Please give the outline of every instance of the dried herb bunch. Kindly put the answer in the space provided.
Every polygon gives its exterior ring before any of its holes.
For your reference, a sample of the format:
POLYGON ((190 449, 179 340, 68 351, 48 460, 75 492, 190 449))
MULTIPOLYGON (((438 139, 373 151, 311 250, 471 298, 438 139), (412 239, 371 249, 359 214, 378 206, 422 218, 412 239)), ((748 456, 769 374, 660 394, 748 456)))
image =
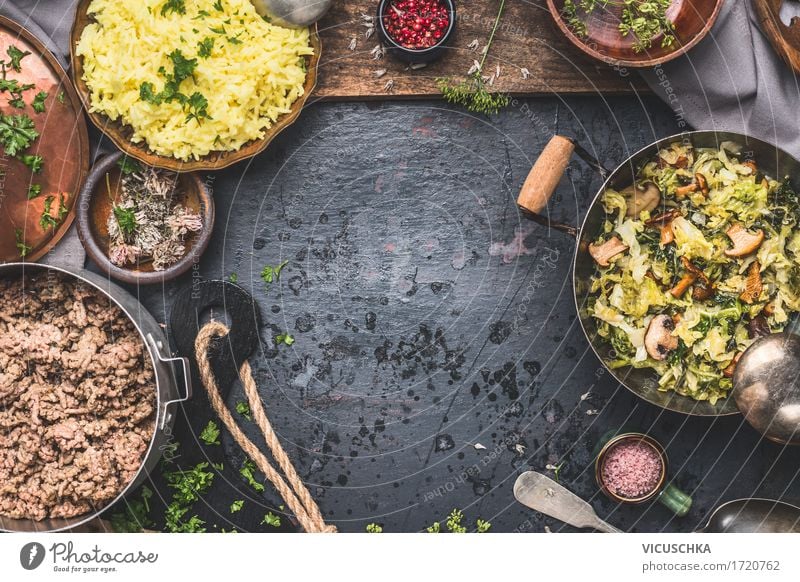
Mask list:
POLYGON ((494 39, 505 5, 505 0, 501 0, 497 16, 495 20, 487 43, 483 49, 480 61, 476 61, 468 72, 465 79, 457 81, 452 78, 437 78, 437 84, 445 99, 450 102, 464 107, 469 111, 476 113, 494 114, 509 104, 509 99, 506 94, 490 92, 487 86, 487 82, 490 78, 484 76, 483 69, 490 47, 494 39))
POLYGON ((606 11, 609 6, 622 8, 619 27, 620 32, 623 37, 632 36, 634 40, 633 48, 635 52, 642 52, 652 47, 652 39, 662 36, 661 47, 670 47, 675 41, 674 30, 674 23, 667 18, 666 12, 672 4, 672 0, 565 0, 562 14, 568 24, 577 35, 583 37, 587 37, 587 18, 598 8, 606 11))
MULTIPOLYGON (((180 260, 186 253, 185 241, 188 234, 199 231, 203 226, 201 216, 179 203, 180 195, 177 173, 141 166, 137 162, 124 158, 118 163, 122 172, 120 195, 112 200, 112 210, 106 223, 111 241, 109 248, 109 258, 114 265, 121 266, 151 261, 154 271, 161 271, 180 260)), ((107 174, 107 189, 111 197, 111 188, 107 174)))

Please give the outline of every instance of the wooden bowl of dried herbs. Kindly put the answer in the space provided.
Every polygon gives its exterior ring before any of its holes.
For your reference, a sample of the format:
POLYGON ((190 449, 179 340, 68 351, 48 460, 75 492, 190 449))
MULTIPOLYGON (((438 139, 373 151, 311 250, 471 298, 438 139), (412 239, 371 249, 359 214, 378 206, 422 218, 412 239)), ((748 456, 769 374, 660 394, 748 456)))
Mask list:
POLYGON ((650 67, 667 62, 684 54, 704 38, 712 28, 724 0, 547 0, 548 7, 559 29, 581 51, 599 60, 620 67, 650 67))
POLYGON ((209 243, 214 221, 214 205, 210 190, 198 172, 183 173, 147 166, 120 151, 102 158, 92 168, 79 196, 77 219, 78 235, 88 255, 107 275, 122 282, 141 284, 163 283, 184 274, 196 264, 209 243))

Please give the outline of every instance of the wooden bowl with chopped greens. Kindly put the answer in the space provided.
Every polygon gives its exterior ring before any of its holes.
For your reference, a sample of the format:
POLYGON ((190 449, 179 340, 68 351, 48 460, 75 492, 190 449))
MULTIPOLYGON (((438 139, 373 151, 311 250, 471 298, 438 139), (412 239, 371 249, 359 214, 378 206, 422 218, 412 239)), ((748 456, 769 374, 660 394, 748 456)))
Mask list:
POLYGON ((145 165, 119 151, 103 158, 93 167, 79 196, 77 216, 78 235, 89 257, 110 277, 127 283, 144 284, 162 283, 173 279, 192 269, 209 244, 214 222, 214 202, 200 173, 178 173, 145 165))
POLYGON ((711 29, 723 4, 723 0, 547 0, 548 6, 558 28, 577 48, 596 59, 620 67, 650 67, 667 62, 684 54, 703 39, 711 29))

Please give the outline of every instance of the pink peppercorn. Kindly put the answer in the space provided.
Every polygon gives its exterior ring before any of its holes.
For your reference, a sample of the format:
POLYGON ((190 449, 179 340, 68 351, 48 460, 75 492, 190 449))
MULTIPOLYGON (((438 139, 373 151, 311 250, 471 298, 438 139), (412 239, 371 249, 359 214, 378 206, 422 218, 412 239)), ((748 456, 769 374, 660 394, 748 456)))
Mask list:
POLYGON ((663 471, 663 460, 660 454, 648 443, 638 440, 623 440, 606 452, 601 471, 601 479, 608 491, 617 496, 624 499, 636 499, 644 497, 653 492, 659 484, 663 471))

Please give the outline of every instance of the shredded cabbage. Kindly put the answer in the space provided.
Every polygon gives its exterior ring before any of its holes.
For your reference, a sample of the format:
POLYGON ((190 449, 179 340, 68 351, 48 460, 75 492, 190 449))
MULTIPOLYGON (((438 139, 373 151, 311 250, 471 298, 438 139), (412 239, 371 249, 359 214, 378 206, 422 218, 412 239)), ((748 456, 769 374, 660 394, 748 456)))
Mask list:
POLYGON ((800 309, 800 198, 787 179, 779 181, 763 175, 753 161, 741 158, 742 147, 727 142, 722 149, 696 148, 679 142, 660 150, 657 159, 644 164, 636 174, 637 183, 654 182, 662 193, 659 207, 641 213, 637 218, 626 217, 626 199, 617 191, 608 189, 601 198, 607 217, 595 245, 615 235, 629 248, 606 267, 598 267, 591 283, 589 312, 598 322, 599 336, 611 345, 613 357, 607 363, 612 369, 621 367, 650 368, 658 375, 659 388, 711 403, 725 397, 732 386, 730 375, 736 357, 754 341, 754 329, 781 331, 800 309), (678 346, 666 355, 647 352, 645 339, 650 321, 660 313, 672 317, 678 346), (744 256, 727 256, 734 243, 725 231, 739 223, 752 233, 760 230, 766 235, 758 248, 744 256), (746 293, 753 263, 757 262, 761 292, 752 297, 746 293), (683 290, 677 283, 692 273, 689 268, 702 272, 683 290), (662 227, 669 230, 666 244, 662 244, 662 227), (658 216, 671 212, 668 218, 660 221, 658 216), (710 284, 711 294, 701 292, 710 284))

